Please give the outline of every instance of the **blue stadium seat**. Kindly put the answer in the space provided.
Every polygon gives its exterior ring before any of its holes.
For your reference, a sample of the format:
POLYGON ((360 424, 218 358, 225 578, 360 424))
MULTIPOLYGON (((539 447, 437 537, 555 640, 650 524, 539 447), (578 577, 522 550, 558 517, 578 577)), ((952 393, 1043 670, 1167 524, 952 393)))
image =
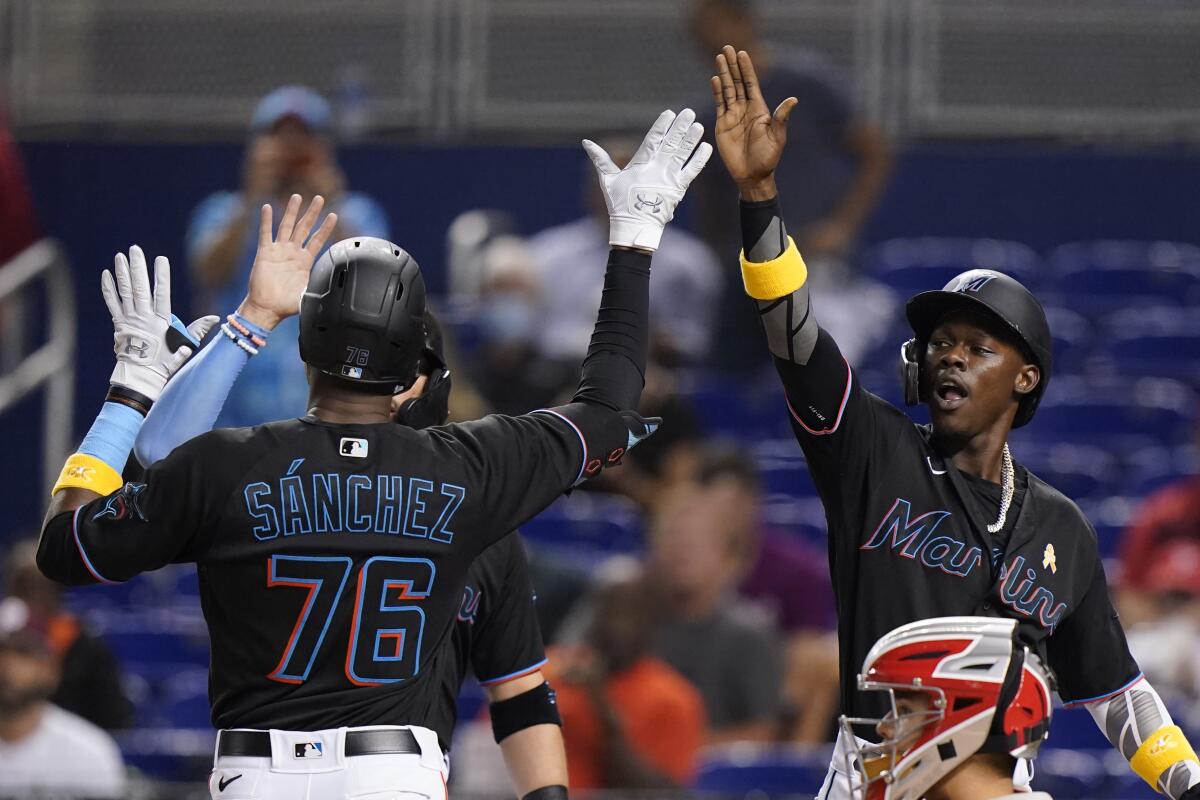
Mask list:
POLYGON ((1094 326, 1086 317, 1074 310, 1060 306, 1047 306, 1045 310, 1050 327, 1052 338, 1054 369, 1057 375, 1083 373, 1086 369, 1088 361, 1096 344, 1097 336, 1094 326))
POLYGON ((864 259, 867 271, 876 279, 907 296, 916 292, 940 288, 956 275, 971 268, 990 268, 1009 274, 1029 286, 1035 285, 1040 277, 1041 259, 1033 250, 1024 244, 1007 240, 987 239, 920 237, 888 240, 871 249, 864 259))
POLYGON ((770 496, 777 495, 799 497, 808 497, 815 496, 816 492, 802 452, 793 436, 780 439, 766 439, 751 444, 751 452, 760 472, 764 494, 770 496))
POLYGON ((812 797, 820 787, 827 772, 830 754, 829 748, 809 750, 779 746, 758 746, 746 744, 712 748, 706 752, 693 786, 696 791, 715 793, 728 797, 812 797))
MULTIPOLYGON (((1056 739, 1058 722, 1057 713, 1051 728, 1051 738, 1043 748, 1035 764, 1032 786, 1034 790, 1047 792, 1057 800, 1094 800, 1101 795, 1109 779, 1102 756, 1104 751, 1099 747, 1108 748, 1108 743, 1103 738, 1095 751, 1053 748, 1049 745, 1056 739)), ((1095 727, 1086 711, 1081 711, 1088 723, 1095 727)))
POLYGON ((1070 306, 1084 313, 1101 313, 1125 309, 1131 306, 1162 305, 1188 306, 1200 303, 1200 247, 1172 242, 1098 241, 1066 244, 1055 249, 1048 257, 1047 293, 1067 299, 1070 306))
POLYGON ((741 440, 784 437, 790 434, 789 416, 783 392, 773 374, 773 385, 749 386, 730 381, 727 377, 711 376, 701 378, 681 393, 692 405, 704 429, 710 433, 741 440))
POLYGON ((1042 442, 1034 443, 1026 441, 1015 452, 1016 460, 1070 498, 1079 499, 1110 493, 1116 486, 1121 473, 1118 459, 1110 452, 1102 448, 1088 445, 1042 442))
POLYGON ((1195 407, 1194 393, 1185 385, 1175 381, 1146 378, 1135 382, 1119 379, 1092 382, 1052 381, 1048 394, 1030 425, 1020 430, 1016 439, 1098 444, 1118 452, 1156 443, 1171 446, 1190 440, 1195 407))
POLYGON ((641 517, 635 504, 625 498, 596 492, 576 492, 569 497, 561 498, 533 519, 521 526, 520 533, 532 541, 550 545, 565 545, 600 553, 623 553, 636 551, 642 547, 642 530, 641 517))
POLYGON ((203 622, 199 616, 149 610, 145 611, 96 614, 89 615, 89 621, 95 626, 96 632, 110 645, 119 661, 147 664, 177 664, 182 663, 208 666, 209 642, 203 622))

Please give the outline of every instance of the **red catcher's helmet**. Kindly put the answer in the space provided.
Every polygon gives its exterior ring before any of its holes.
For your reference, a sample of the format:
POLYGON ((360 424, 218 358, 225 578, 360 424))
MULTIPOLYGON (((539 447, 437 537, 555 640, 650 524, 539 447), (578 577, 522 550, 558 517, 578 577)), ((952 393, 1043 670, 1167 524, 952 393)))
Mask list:
POLYGON ((1019 758, 1033 758, 1049 731, 1052 678, 1037 656, 1016 640, 1016 620, 966 616, 934 618, 903 625, 881 638, 866 656, 858 681, 859 691, 887 691, 892 711, 883 719, 841 717, 844 731, 852 745, 850 773, 858 773, 863 783, 854 796, 867 800, 917 800, 966 759, 978 752, 1003 752, 1019 758), (853 725, 873 725, 883 740, 879 745, 862 746, 853 734, 853 725))

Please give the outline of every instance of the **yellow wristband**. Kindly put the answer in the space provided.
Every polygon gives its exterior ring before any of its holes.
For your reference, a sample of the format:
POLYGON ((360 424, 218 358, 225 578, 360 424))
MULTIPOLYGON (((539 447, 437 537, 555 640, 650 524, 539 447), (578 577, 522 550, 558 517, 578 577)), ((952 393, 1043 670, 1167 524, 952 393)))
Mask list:
POLYGON ((1178 762, 1186 760, 1197 760, 1197 756, 1181 729, 1177 726, 1162 726, 1145 740, 1130 760, 1131 768, 1156 791, 1159 791, 1158 780, 1166 770, 1178 762))
POLYGON ((807 269, 793 241, 789 235, 787 251, 769 262, 751 262, 746 259, 744 251, 739 254, 745 291, 751 297, 758 300, 771 300, 789 295, 804 285, 807 277, 807 269))
POLYGON ((91 455, 76 453, 68 458, 51 493, 52 496, 66 488, 80 488, 89 490, 105 496, 121 488, 124 482, 120 474, 108 464, 91 455))

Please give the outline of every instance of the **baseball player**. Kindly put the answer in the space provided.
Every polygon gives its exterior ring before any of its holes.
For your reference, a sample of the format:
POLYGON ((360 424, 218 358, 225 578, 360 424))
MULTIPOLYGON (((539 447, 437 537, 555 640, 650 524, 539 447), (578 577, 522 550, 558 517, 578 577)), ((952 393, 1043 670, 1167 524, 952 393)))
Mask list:
MULTIPOLYGON (((567 786, 566 757, 556 699, 540 668, 546 660, 523 543, 514 532, 486 549, 471 565, 452 636, 454 655, 441 661, 442 681, 418 716, 403 721, 436 731, 442 750, 448 754, 457 720, 457 697, 469 670, 476 675, 488 695, 494 735, 501 747, 518 797, 540 790, 543 800, 554 796, 543 788, 567 786)), ((217 337, 170 380, 139 430, 133 453, 141 464, 155 464, 183 442, 210 430, 237 375, 252 356, 225 337, 217 337)), ((445 364, 440 326, 429 308, 425 312, 426 341, 417 379, 409 390, 392 398, 393 421, 418 430, 447 423, 451 382, 450 371, 445 364)), ((238 773, 218 768, 217 782, 229 780, 238 773)))
POLYGON ((635 413, 645 363, 649 260, 675 207, 711 152, 690 110, 660 115, 629 165, 621 171, 598 146, 585 141, 609 201, 611 254, 596 328, 573 403, 517 417, 493 416, 474 422, 417 432, 391 422, 391 397, 414 384, 423 347, 424 284, 416 262, 400 248, 380 240, 352 239, 337 243, 308 271, 337 220, 330 214, 310 238, 321 210, 317 200, 300 216, 300 197, 291 198, 273 237, 270 206, 262 208, 260 244, 246 299, 220 332, 242 350, 262 348, 272 327, 300 304, 300 355, 309 368, 309 415, 246 429, 216 430, 187 442, 148 470, 143 482, 122 485, 119 476, 142 420, 182 358, 167 339, 169 309, 154 301, 143 259, 116 259, 117 281, 105 278, 106 299, 113 314, 118 363, 104 410, 60 477, 44 524, 37 562, 47 576, 71 584, 117 581, 171 562, 196 562, 212 650, 210 688, 213 722, 220 730, 212 797, 336 798, 402 791, 442 797, 447 766, 434 730, 395 722, 416 718, 438 688, 469 565, 482 551, 573 486, 615 463, 652 428, 635 413))
MULTIPOLYGON (((863 389, 830 335, 818 326, 819 301, 808 293, 806 267, 783 225, 773 175, 786 141, 786 121, 796 98, 785 99, 772 114, 762 98, 749 54, 727 47, 719 57, 711 85, 717 109, 716 138, 723 160, 741 190, 742 272, 747 293, 756 300, 767 341, 785 390, 790 419, 827 513, 830 564, 838 611, 843 712, 852 717, 880 717, 880 700, 854 692, 855 670, 881 634, 911 621, 946 615, 986 615, 1016 619, 1022 641, 1038 653, 1057 675, 1059 694, 1068 705, 1085 705, 1108 737, 1149 785, 1173 798, 1200 798, 1200 762, 1131 656, 1109 597, 1093 529, 1075 504, 1014 461, 1007 443, 1009 431, 1031 420, 1052 373, 1051 337, 1039 301, 1014 279, 991 270, 972 270, 957 277, 942 290, 919 293, 906 306, 914 335, 902 352, 907 401, 927 403, 933 425, 916 426, 899 410, 863 389)), ((851 743, 844 732, 820 797, 847 798, 852 779, 841 764, 851 743)))
POLYGON ((880 718, 841 718, 852 746, 846 768, 862 780, 852 795, 865 800, 978 800, 982 798, 1052 800, 1045 792, 1014 794, 1013 774, 1016 757, 1033 757, 1049 732, 1052 679, 1038 657, 1018 641, 1016 620, 987 617, 941 617, 906 624, 885 635, 869 650, 858 677, 858 691, 879 693, 887 702, 888 713, 880 718), (862 746, 850 730, 853 725, 874 727, 881 740, 878 745, 862 746), (987 744, 988 756, 975 757, 987 744))

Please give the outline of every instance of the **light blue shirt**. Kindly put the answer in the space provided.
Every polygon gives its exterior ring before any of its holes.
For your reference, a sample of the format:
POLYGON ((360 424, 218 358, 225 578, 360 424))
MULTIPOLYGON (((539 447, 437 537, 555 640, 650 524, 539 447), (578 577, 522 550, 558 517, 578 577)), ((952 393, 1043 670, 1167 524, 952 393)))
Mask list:
MULTIPOLYGON (((308 386, 298 348, 298 317, 291 317, 280 324, 272 333, 266 346, 250 361, 225 403, 215 427, 247 427, 275 420, 301 416, 306 413, 308 386)), ((204 199, 193 212, 186 241, 189 260, 193 265, 243 210, 241 195, 235 192, 217 192, 204 199)), ((364 194, 349 192, 340 198, 334 210, 339 215, 339 227, 358 235, 389 238, 389 226, 386 214, 378 203, 364 194)), ((247 223, 250 227, 237 265, 225 285, 215 289, 211 297, 212 311, 223 316, 234 311, 244 297, 257 247, 258 218, 256 214, 247 223)), ((275 209, 275 219, 279 220, 280 210, 275 209)))

